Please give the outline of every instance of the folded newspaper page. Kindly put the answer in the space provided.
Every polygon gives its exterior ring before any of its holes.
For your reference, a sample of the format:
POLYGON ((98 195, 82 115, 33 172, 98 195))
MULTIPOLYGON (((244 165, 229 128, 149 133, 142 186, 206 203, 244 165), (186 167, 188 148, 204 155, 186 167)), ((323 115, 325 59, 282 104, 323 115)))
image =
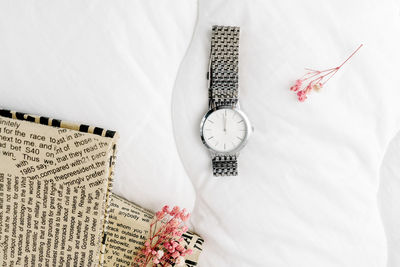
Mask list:
MULTIPOLYGON (((154 216, 152 212, 142 208, 129 201, 112 193, 109 214, 109 220, 104 239, 106 245, 104 259, 105 257, 104 266, 113 266, 120 267, 137 266, 133 264, 134 259, 140 250, 144 247, 144 242, 149 238, 149 230, 150 224, 154 216)), ((198 266, 198 261, 204 240, 194 233, 188 232, 182 236, 187 247, 193 250, 192 254, 185 257, 185 266, 189 267, 198 266)))
POLYGON ((115 156, 117 133, 102 128, 71 124, 63 121, 0 109, 0 266, 98 266, 103 264, 105 247, 102 239, 106 227, 115 156))

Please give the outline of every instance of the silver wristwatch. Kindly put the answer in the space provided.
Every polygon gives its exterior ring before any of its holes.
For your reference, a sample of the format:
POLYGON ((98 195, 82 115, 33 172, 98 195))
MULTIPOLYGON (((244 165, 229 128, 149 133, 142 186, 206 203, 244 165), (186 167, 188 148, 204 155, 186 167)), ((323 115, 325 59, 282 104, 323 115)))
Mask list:
POLYGON ((209 110, 202 119, 200 127, 200 133, 202 141, 211 153, 213 172, 214 176, 234 176, 238 174, 238 165, 237 160, 239 155, 239 151, 245 146, 253 129, 246 115, 240 109, 238 99, 239 88, 238 77, 239 37, 240 31, 240 27, 224 26, 212 26, 211 49, 209 63, 209 70, 207 74, 209 97, 209 110))

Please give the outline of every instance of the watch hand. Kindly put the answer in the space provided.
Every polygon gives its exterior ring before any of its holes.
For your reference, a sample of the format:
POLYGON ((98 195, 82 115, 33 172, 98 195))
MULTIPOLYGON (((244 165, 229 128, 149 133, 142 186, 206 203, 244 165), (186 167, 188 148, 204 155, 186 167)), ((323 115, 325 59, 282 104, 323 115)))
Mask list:
POLYGON ((224 131, 226 135, 226 129, 227 121, 226 116, 226 112, 225 110, 224 119, 224 131))

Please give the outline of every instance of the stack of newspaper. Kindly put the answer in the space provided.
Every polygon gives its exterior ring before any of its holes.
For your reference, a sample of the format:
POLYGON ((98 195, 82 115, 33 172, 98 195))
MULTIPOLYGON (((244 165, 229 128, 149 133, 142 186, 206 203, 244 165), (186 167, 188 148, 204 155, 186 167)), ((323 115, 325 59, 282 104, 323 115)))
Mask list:
MULTIPOLYGON (((116 132, 86 125, 78 125, 58 120, 5 110, 0 110, 0 266, 132 266, 133 259, 148 237, 148 229, 154 214, 120 197, 113 195, 111 191, 117 141, 118 137, 116 132)), ((196 266, 202 247, 203 239, 189 231, 184 237, 186 244, 195 252, 186 258, 186 266, 196 266)))

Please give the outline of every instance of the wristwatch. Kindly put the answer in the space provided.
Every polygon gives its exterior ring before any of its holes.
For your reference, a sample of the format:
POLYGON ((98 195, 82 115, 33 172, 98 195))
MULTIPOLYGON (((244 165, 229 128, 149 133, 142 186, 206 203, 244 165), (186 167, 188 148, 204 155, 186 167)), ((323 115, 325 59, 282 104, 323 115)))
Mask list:
POLYGON ((236 176, 238 173, 238 165, 237 161, 240 151, 246 144, 253 129, 248 118, 240 108, 238 98, 239 89, 238 76, 239 38, 240 28, 231 26, 213 26, 211 37, 211 49, 209 61, 209 69, 207 74, 209 98, 209 109, 202 119, 200 126, 200 133, 202 141, 209 151, 211 155, 213 172, 214 176, 236 176))

